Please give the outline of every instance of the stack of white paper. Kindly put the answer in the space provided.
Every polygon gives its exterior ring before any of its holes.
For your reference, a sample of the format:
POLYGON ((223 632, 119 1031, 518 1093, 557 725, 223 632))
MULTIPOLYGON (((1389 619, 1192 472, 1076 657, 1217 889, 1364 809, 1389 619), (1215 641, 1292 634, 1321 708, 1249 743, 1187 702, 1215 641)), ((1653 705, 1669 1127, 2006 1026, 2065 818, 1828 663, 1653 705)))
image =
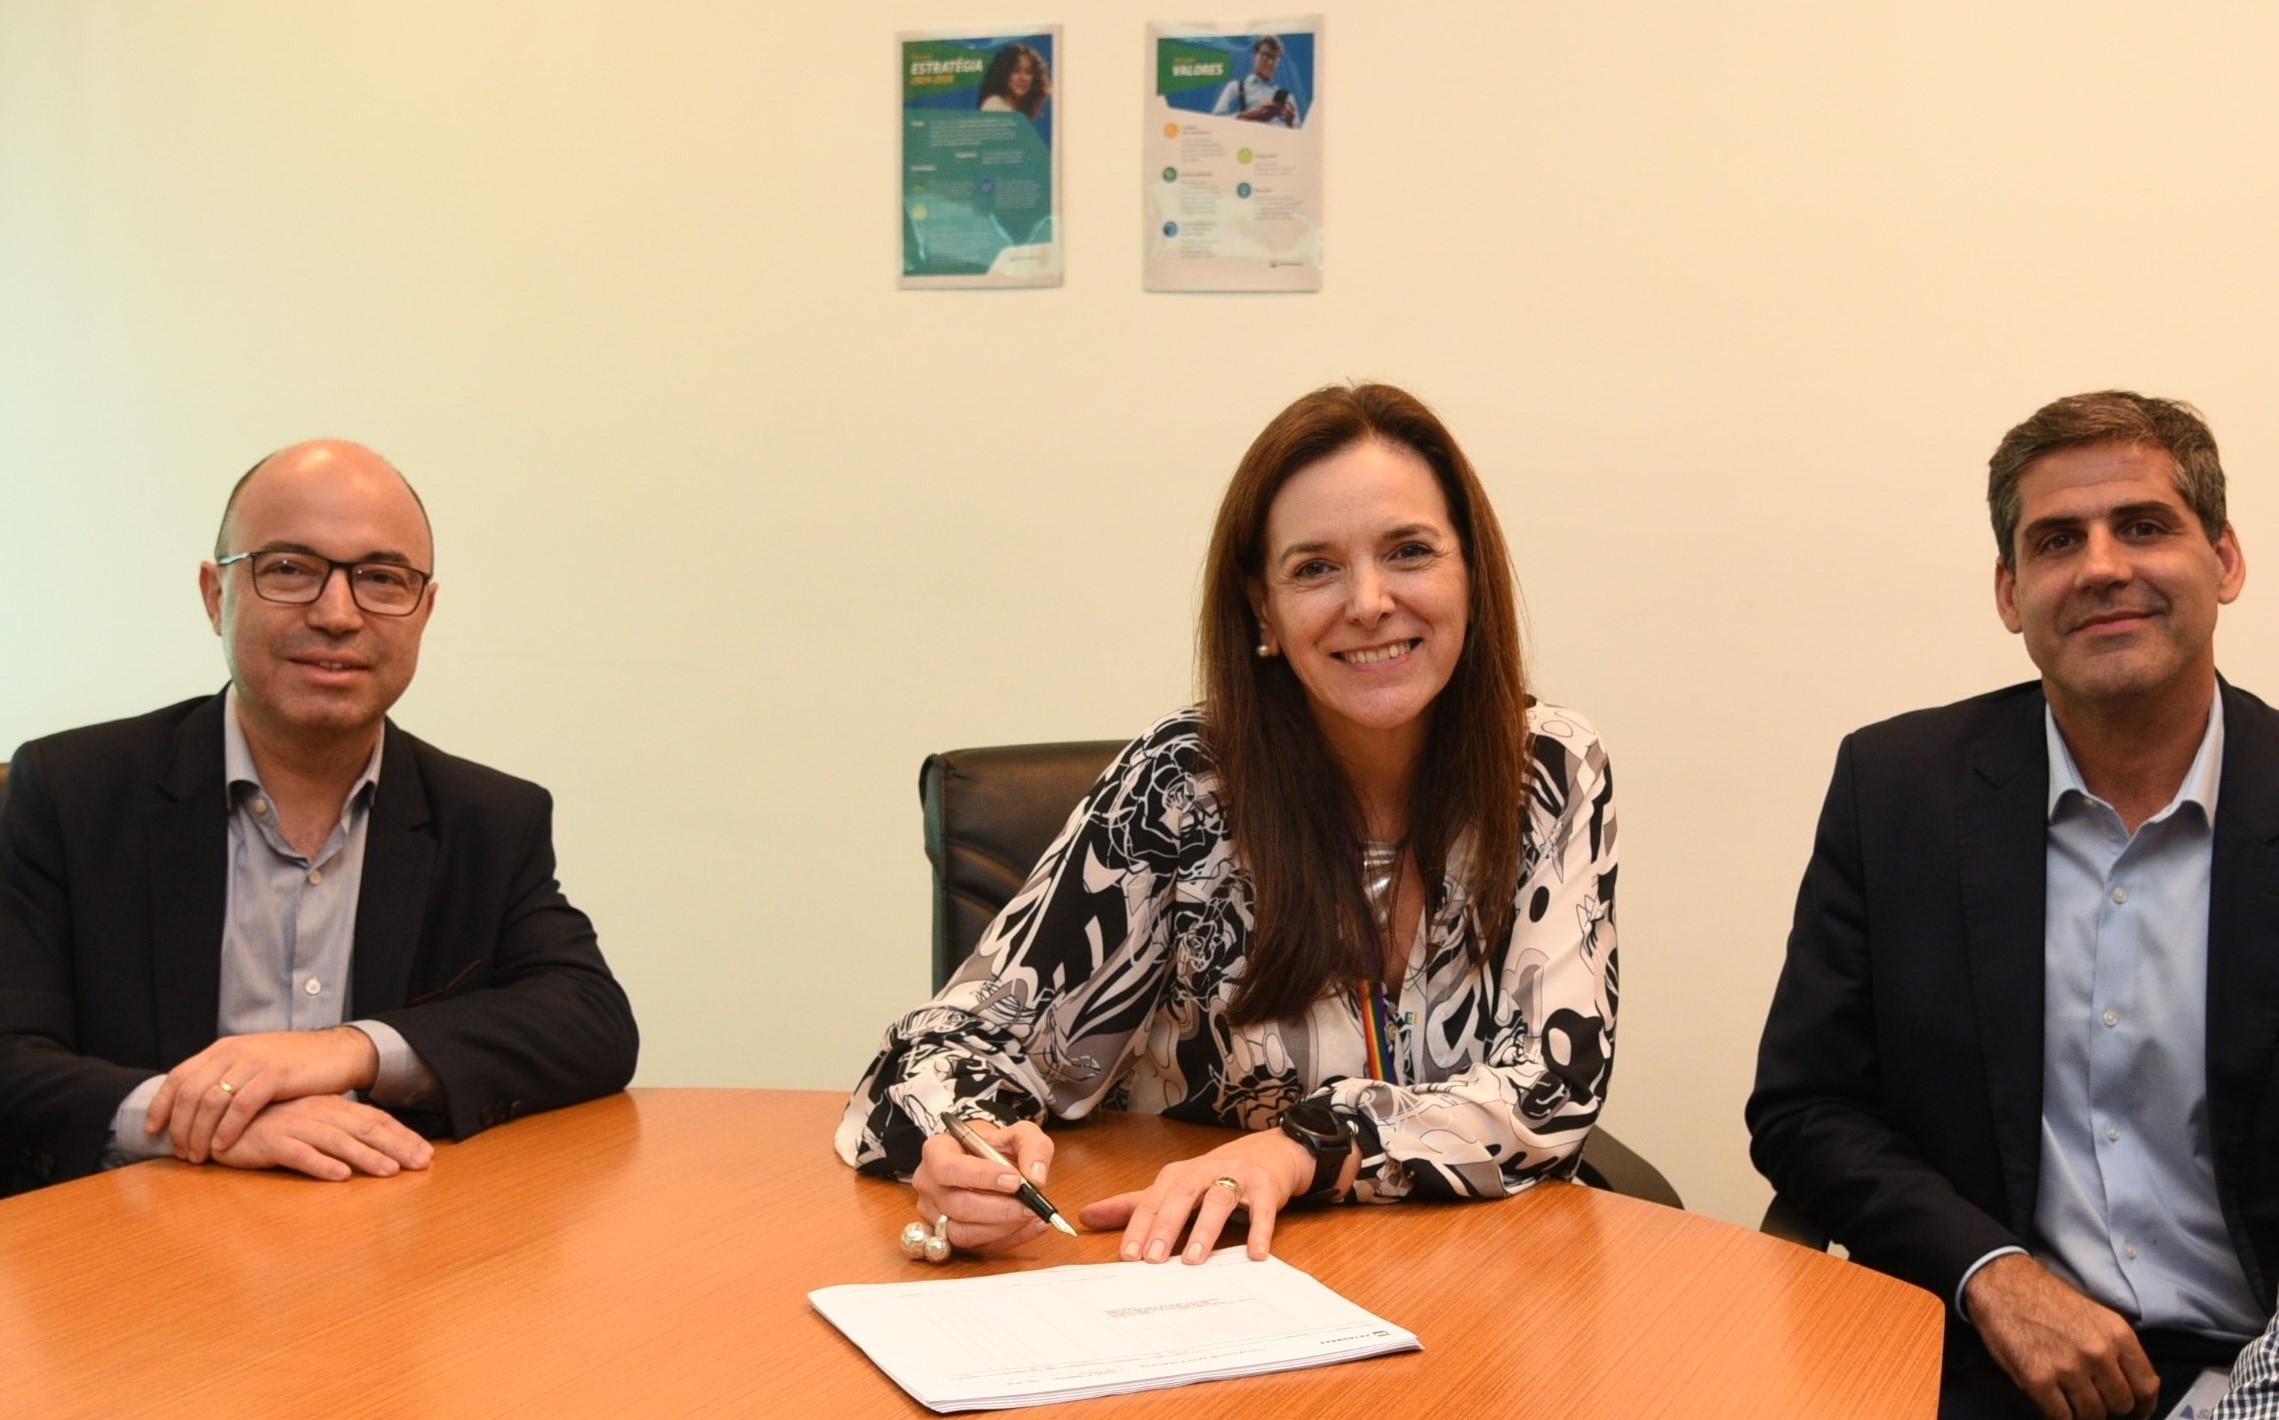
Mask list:
POLYGON ((1374 1316, 1279 1259, 1251 1262, 1240 1247, 1221 1250, 1201 1265, 1113 1263, 944 1280, 828 1287, 809 1293, 809 1302, 911 1396, 937 1412, 1031 1405, 1326 1364, 1421 1347, 1415 1335, 1374 1316))

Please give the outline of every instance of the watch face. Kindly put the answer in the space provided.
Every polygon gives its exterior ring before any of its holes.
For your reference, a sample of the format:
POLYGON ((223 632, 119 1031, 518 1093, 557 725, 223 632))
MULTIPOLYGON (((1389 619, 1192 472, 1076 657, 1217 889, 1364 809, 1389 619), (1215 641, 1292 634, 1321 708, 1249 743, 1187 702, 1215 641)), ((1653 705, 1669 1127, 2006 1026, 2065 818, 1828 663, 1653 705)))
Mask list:
POLYGON ((1349 1136, 1330 1105, 1320 1101, 1305 1101, 1289 1109, 1283 1117, 1284 1130, 1317 1148, 1346 1141, 1349 1136))
POLYGON ((1280 1122, 1283 1132, 1303 1145, 1313 1156, 1316 1166, 1311 1187, 1297 1202, 1325 1202, 1335 1190, 1336 1182, 1346 1160, 1356 1146, 1354 1138, 1338 1115, 1325 1101, 1305 1101, 1287 1111, 1280 1122))
POLYGON ((1323 1102, 1311 1100, 1294 1106, 1283 1117, 1283 1132, 1318 1154, 1330 1151, 1341 1160, 1355 1140, 1335 1111, 1323 1102))

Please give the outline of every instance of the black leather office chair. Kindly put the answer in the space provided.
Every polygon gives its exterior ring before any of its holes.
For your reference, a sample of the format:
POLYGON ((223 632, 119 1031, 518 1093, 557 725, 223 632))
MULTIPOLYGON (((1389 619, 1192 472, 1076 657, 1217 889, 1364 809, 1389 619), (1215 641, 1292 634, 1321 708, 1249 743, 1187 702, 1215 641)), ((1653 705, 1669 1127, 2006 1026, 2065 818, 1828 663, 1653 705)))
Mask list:
MULTIPOLYGON (((984 930, 1019 888, 1078 803, 1125 742, 1085 741, 963 749, 931 755, 922 764, 920 782, 926 853, 934 869, 933 982, 937 991, 976 946, 984 930)), ((1602 1128, 1588 1136, 1577 1177, 1593 1186, 1673 1207, 1683 1207, 1677 1191, 1657 1169, 1602 1128)))
POLYGON ((1760 1232, 1802 1245, 1816 1251, 1827 1251, 1831 1241, 1830 1236, 1810 1222, 1799 1208, 1777 1192, 1768 1206, 1760 1224, 1760 1232))

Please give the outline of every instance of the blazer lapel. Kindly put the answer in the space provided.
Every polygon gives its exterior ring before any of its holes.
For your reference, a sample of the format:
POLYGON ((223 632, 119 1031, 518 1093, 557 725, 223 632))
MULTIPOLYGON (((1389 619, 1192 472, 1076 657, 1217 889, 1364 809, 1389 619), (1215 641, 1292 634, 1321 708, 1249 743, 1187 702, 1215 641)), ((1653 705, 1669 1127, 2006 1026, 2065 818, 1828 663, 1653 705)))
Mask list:
POLYGON ((224 696, 217 695, 191 712, 176 730, 171 763, 154 787, 158 806, 151 822, 150 935, 159 1061, 169 1067, 209 1045, 216 1037, 220 999, 220 958, 227 898, 227 798, 224 780, 223 728, 224 696))
POLYGON ((2213 839, 2209 908, 2206 1048, 2211 1136, 2218 1191, 2250 1281, 2260 1296, 2269 1294, 2260 1263, 2238 1227, 2239 1181, 2279 1045, 2279 720, 2267 706, 2225 684, 2218 691, 2224 696, 2225 744, 2213 839))
POLYGON ((2047 799, 2048 775, 2042 696, 2019 696, 1966 752, 1969 778, 1958 817, 1961 896, 1973 1002, 1957 1008, 1975 1010, 2011 1224, 2021 1234, 2030 1229, 2038 1191, 2043 1071, 2047 799))
POLYGON ((352 959, 352 1009, 363 1016, 400 1007, 407 1001, 436 849, 425 788, 409 738, 391 722, 386 727, 382 763, 369 818, 352 959))

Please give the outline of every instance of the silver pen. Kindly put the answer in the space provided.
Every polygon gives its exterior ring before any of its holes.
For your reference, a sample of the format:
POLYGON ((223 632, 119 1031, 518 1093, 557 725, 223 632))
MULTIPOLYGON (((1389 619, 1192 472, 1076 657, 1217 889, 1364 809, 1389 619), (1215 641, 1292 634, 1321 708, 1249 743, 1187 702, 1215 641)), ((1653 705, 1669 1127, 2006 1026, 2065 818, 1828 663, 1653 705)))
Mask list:
POLYGON ((970 1127, 959 1113, 952 1111, 941 1116, 946 1129, 969 1153, 994 1163, 1020 1180, 1018 1196, 1038 1217, 1069 1236, 1077 1236, 1075 1229, 1064 1219, 1052 1203, 1021 1172, 1008 1158, 970 1127))

